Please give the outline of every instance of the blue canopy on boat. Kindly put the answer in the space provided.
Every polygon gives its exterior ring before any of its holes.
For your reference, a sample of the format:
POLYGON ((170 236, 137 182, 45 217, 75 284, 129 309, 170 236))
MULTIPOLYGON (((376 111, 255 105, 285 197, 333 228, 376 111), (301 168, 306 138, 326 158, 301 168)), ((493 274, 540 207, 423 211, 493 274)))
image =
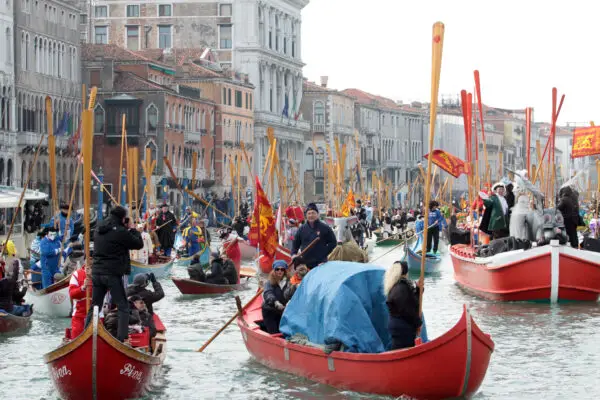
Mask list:
POLYGON ((383 292, 383 280, 385 269, 381 267, 362 263, 334 261, 322 265, 310 271, 305 277, 285 309, 280 325, 280 330, 286 337, 296 334, 304 334, 310 342, 323 345, 341 342, 346 352, 377 353, 385 351, 389 346, 391 340, 387 329, 389 316, 383 292))

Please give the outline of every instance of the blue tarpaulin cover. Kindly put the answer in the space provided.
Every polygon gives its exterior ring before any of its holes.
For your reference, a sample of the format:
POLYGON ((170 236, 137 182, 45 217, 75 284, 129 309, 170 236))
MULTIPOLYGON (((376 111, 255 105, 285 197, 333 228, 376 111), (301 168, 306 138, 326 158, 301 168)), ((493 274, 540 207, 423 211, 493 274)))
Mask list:
POLYGON ((385 269, 381 267, 362 263, 334 261, 322 265, 310 271, 305 277, 285 309, 280 325, 280 331, 285 337, 297 334, 307 335, 309 341, 316 344, 328 344, 339 342, 344 344, 344 351, 359 353, 380 353, 387 349, 391 340, 387 329, 389 316, 383 292, 383 280, 385 269))

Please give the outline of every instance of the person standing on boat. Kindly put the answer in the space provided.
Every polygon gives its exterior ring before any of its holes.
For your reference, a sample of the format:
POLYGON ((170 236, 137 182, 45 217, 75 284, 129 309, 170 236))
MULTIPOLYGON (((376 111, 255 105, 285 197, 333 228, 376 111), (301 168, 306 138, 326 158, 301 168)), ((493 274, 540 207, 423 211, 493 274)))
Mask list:
POLYGON ((165 202, 161 206, 161 212, 156 222, 157 228, 157 232, 161 245, 161 249, 166 257, 170 256, 175 240, 176 231, 179 223, 173 213, 169 211, 169 207, 165 202))
POLYGON ((188 250, 188 256, 192 256, 198 253, 207 246, 206 239, 204 236, 204 233, 202 229, 198 224, 196 218, 192 218, 190 227, 184 229, 182 234, 182 238, 188 250))
POLYGON ((579 248, 579 241, 577 233, 577 227, 580 221, 580 217, 578 197, 578 192, 573 190, 570 186, 565 186, 559 190, 559 194, 558 196, 559 200, 557 208, 563 216, 565 228, 571 247, 575 248, 579 248))
POLYGON ((179 227, 183 230, 183 229, 188 227, 191 222, 192 217, 193 219, 193 214, 192 210, 190 206, 186 206, 185 212, 181 220, 179 227))
POLYGON ((427 244, 427 254, 431 251, 433 243, 433 253, 438 253, 440 230, 447 228, 447 224, 446 220, 442 214, 439 209, 439 203, 433 199, 429 204, 430 211, 429 212, 428 219, 427 244))
MULTIPOLYGON (((277 260, 272 263, 272 268, 267 281, 264 285, 262 311, 263 321, 266 331, 270 334, 274 334, 279 333, 279 327, 282 315, 286 305, 287 301, 284 293, 286 292, 290 284, 287 274, 288 266, 286 262, 282 260, 277 260)), ((309 219, 307 214, 307 221, 309 219)))
POLYGON ((412 281, 408 279, 408 265, 406 261, 397 261, 390 268, 386 270, 384 277, 384 293, 386 297, 386 302, 390 315, 388 327, 391 338, 391 346, 390 350, 394 350, 411 347, 415 347, 415 340, 422 325, 422 320, 419 316, 419 298, 420 290, 412 281))
POLYGON ((327 257, 335 248, 337 244, 337 239, 331 227, 319 220, 319 212, 315 203, 309 203, 305 211, 306 217, 306 223, 300 227, 295 237, 291 254, 294 259, 298 252, 303 250, 311 244, 317 238, 321 238, 318 242, 304 254, 307 267, 311 269, 327 261, 327 257))
POLYGON ((145 224, 139 223, 136 228, 140 234, 142 238, 144 245, 142 249, 138 250, 131 250, 130 258, 133 260, 142 264, 149 264, 149 258, 153 251, 153 243, 150 234, 145 231, 145 224))
POLYGON ((61 245, 61 242, 58 237, 56 228, 50 227, 46 236, 40 243, 41 268, 42 272, 42 289, 46 288, 54 283, 54 275, 59 272, 58 264, 61 245))
POLYGON ((19 289, 18 281, 19 273, 19 260, 13 260, 11 266, 7 268, 6 275, 4 278, 0 279, 0 310, 3 310, 15 316, 29 316, 32 312, 32 305, 22 305, 23 299, 27 290, 27 286, 25 286, 21 289, 19 289))
POLYGON ((58 229, 58 238, 62 241, 66 233, 67 239, 74 233, 74 221, 72 217, 69 217, 69 221, 67 223, 68 212, 69 208, 69 204, 61 201, 60 208, 60 212, 58 215, 58 222, 56 217, 52 217, 50 221, 46 226, 52 226, 58 229))
POLYGON ((366 214, 366 222, 367 224, 366 229, 368 239, 372 238, 372 231, 371 227, 373 222, 374 214, 372 205, 370 200, 368 200, 366 204, 365 210, 366 214))
POLYGON ((509 209, 508 204, 504 196, 505 192, 505 185, 501 182, 497 182, 492 188, 494 194, 488 197, 485 193, 481 192, 478 194, 483 200, 486 210, 482 219, 480 229, 485 233, 491 233, 493 239, 497 239, 507 237, 509 236, 509 228, 508 221, 509 209), (488 214, 489 209, 489 220, 487 221, 486 214, 488 214))
POLYGON ((92 279, 93 288, 92 303, 87 316, 85 326, 87 327, 91 321, 94 307, 102 308, 106 293, 110 292, 112 300, 118 307, 118 330, 117 339, 123 342, 128 339, 129 304, 126 297, 123 277, 131 272, 130 257, 130 250, 140 250, 144 245, 141 235, 127 217, 127 212, 121 205, 112 209, 108 218, 99 223, 94 233, 94 245, 92 279))
POLYGON ((83 332, 85 324, 85 318, 87 313, 86 308, 86 296, 87 288, 91 286, 92 282, 88 275, 89 269, 86 265, 92 263, 88 262, 88 263, 81 265, 71 276, 69 284, 69 295, 73 306, 73 310, 71 324, 71 339, 75 338, 83 332))

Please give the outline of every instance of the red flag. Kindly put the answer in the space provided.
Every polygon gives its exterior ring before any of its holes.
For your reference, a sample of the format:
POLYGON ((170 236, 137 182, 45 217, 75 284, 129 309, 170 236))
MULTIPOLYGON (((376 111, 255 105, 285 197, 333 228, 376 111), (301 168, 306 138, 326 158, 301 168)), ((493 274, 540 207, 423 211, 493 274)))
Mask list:
POLYGON ((600 154, 600 127, 593 127, 579 128, 574 130, 573 137, 572 158, 575 158, 593 155, 600 154))
POLYGON ((249 237, 250 242, 258 245, 260 250, 269 257, 273 258, 278 248, 278 244, 275 220, 273 216, 273 209, 263 190, 258 177, 256 177, 256 198, 255 205, 250 228, 249 237))
MULTIPOLYGON (((468 166, 464 162, 464 161, 453 155, 442 150, 437 149, 432 151, 432 162, 445 171, 457 178, 462 174, 468 172, 468 166)), ((429 154, 428 154, 423 157, 428 158, 429 154)))

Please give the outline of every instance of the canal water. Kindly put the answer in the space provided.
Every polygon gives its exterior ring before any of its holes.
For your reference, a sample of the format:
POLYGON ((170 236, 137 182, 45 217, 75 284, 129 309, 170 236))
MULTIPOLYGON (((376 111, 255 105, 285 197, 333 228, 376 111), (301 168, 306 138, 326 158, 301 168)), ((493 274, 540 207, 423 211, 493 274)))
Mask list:
MULTIPOLYGON (((484 332, 490 333, 496 345, 487 375, 475 399, 600 399, 600 393, 600 327, 600 304, 573 303, 556 305, 524 303, 496 303, 477 299, 461 291, 454 282, 450 257, 446 253, 440 276, 426 278, 424 309, 430 339, 439 336, 452 327, 460 317, 463 305, 470 306, 476 322, 484 332)), ((168 329, 168 354, 164 366, 147 399, 377 399, 384 397, 341 391, 294 376, 269 369, 252 360, 247 352, 235 323, 222 333, 202 354, 195 351, 236 312, 233 294, 209 298, 183 298, 170 280, 162 280, 166 296, 155 308, 168 329)), ((26 334, 0 338, 0 399, 25 400, 57 398, 41 356, 58 346, 65 328, 69 326, 69 320, 52 320, 36 314, 31 327, 26 334)), ((380 257, 375 263, 386 267, 402 256, 401 250, 380 257)), ((252 297, 257 287, 254 281, 249 290, 239 293, 243 301, 252 297)), ((186 275, 185 268, 175 267, 174 275, 186 275)), ((372 259, 388 250, 376 248, 372 259)))

